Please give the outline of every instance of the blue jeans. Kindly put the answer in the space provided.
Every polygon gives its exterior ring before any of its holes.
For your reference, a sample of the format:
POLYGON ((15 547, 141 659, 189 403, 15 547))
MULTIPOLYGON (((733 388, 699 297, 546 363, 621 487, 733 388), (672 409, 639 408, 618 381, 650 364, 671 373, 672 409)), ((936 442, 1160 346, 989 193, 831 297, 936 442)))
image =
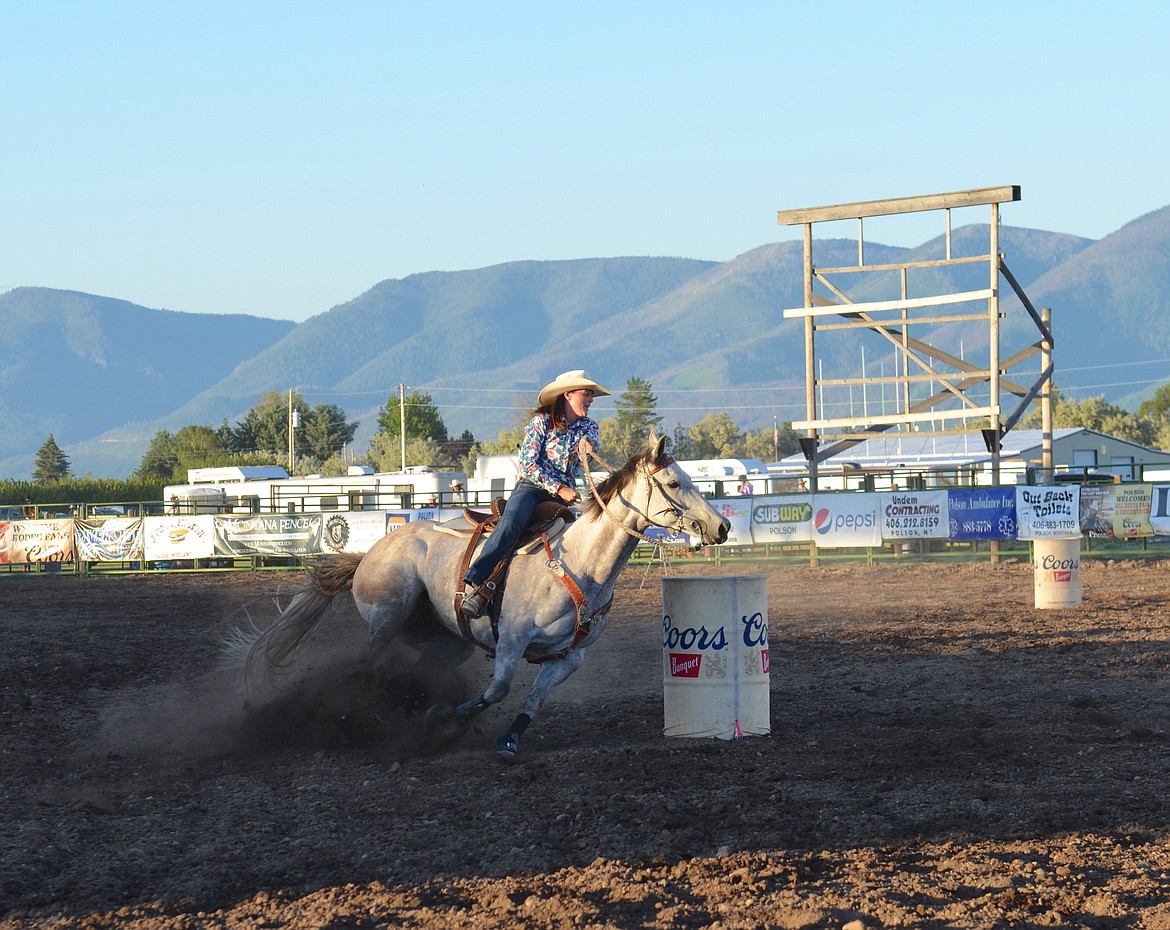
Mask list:
POLYGON ((538 505, 542 503, 557 500, 554 496, 544 489, 528 481, 519 481, 515 487, 497 524, 478 555, 468 568, 465 580, 476 586, 480 586, 510 551, 519 536, 531 523, 538 505))

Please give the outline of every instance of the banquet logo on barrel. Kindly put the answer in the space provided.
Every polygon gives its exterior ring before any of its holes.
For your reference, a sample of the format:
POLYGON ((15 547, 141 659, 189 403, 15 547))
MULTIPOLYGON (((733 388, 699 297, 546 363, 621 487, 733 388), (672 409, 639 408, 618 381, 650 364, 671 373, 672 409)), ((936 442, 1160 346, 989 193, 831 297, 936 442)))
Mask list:
POLYGON ((685 654, 669 653, 670 677, 679 678, 697 678, 701 667, 702 654, 685 654))

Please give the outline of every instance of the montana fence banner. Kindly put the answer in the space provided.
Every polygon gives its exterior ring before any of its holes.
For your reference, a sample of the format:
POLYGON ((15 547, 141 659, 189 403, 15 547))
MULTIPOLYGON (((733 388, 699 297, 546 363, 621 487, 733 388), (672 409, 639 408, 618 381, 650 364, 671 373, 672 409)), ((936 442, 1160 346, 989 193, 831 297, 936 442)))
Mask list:
POLYGON ((1114 486, 1115 496, 1113 526, 1114 538, 1129 539, 1155 535, 1150 520, 1153 488, 1149 485, 1114 486))
POLYGON ((214 555, 214 536, 213 517, 209 515, 179 515, 181 516, 145 517, 145 529, 144 554, 147 561, 170 561, 179 559, 186 560, 208 558, 214 555))
POLYGON ((813 533, 812 526, 813 511, 811 495, 786 495, 782 496, 764 496, 753 499, 751 515, 751 527, 752 541, 757 544, 768 543, 793 543, 811 541, 813 533))
POLYGON ((954 541, 971 541, 1015 538, 1017 528, 1015 487, 977 487, 948 490, 949 524, 949 538, 954 541))
POLYGON ((217 554, 242 556, 259 555, 305 555, 321 553, 322 546, 323 515, 319 513, 307 514, 286 513, 243 517, 214 517, 214 543, 217 554))
POLYGON ((1016 487, 1016 504, 1019 539, 1066 539, 1081 535, 1079 519, 1079 486, 1064 486, 1060 487, 1016 487))
POLYGON ((927 491, 904 491, 884 492, 880 494, 881 537, 886 540, 936 538, 946 538, 949 533, 949 517, 948 494, 946 490, 927 491))
POLYGON ((1083 535, 1100 538, 1113 538, 1116 496, 1114 485, 1090 485, 1081 487, 1079 505, 1079 521, 1083 535))
POLYGON ((873 547, 881 545, 881 523, 879 515, 880 495, 876 493, 850 493, 846 494, 813 494, 813 539, 819 547, 873 547))
POLYGON ((386 513, 379 511, 334 512, 324 518, 322 538, 322 549, 326 552, 344 552, 360 554, 366 553, 380 539, 386 535, 386 513))
POLYGON ((69 518, 48 520, 26 520, 0 524, 0 561, 13 564, 24 563, 72 561, 74 557, 74 543, 73 520, 69 518))
POLYGON ((90 562, 113 562, 144 560, 144 530, 142 518, 132 517, 112 517, 108 519, 77 521, 75 529, 78 560, 90 562))

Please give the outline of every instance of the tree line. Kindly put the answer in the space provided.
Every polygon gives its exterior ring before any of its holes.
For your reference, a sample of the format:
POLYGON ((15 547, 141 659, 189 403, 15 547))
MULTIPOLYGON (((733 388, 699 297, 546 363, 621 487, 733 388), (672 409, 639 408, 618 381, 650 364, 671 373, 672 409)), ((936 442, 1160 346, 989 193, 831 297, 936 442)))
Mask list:
MULTIPOLYGON (((289 445, 290 394, 271 390, 234 425, 225 420, 216 428, 198 424, 155 434, 135 471, 128 480, 74 478, 70 460, 51 433, 36 455, 32 482, 0 481, 0 500, 16 504, 29 497, 55 501, 83 500, 102 501, 145 499, 159 495, 166 484, 186 483, 189 468, 286 463, 289 445)), ((365 452, 358 454, 349 449, 358 426, 335 404, 309 405, 297 391, 291 393, 291 410, 296 413, 294 472, 343 476, 351 464, 366 464, 381 472, 398 471, 403 463, 402 427, 405 422, 405 464, 451 468, 473 473, 480 454, 516 454, 528 417, 490 439, 479 439, 466 429, 459 437, 451 437, 437 405, 429 393, 415 390, 404 396, 390 395, 378 415, 378 429, 365 452)), ((1083 427, 1156 448, 1170 448, 1170 384, 1161 387, 1133 413, 1106 401, 1103 395, 1073 401, 1053 387, 1053 427, 1083 427)), ((726 412, 711 413, 691 426, 675 425, 672 435, 674 454, 683 459, 747 458, 771 461, 798 451, 798 439, 788 422, 752 431, 742 431, 726 412)), ((656 397, 648 380, 631 376, 623 392, 615 397, 616 416, 599 420, 603 459, 616 467, 641 448, 651 428, 663 432, 656 397)), ((1020 428, 1040 428, 1040 412, 1037 405, 1020 421, 1020 428)))

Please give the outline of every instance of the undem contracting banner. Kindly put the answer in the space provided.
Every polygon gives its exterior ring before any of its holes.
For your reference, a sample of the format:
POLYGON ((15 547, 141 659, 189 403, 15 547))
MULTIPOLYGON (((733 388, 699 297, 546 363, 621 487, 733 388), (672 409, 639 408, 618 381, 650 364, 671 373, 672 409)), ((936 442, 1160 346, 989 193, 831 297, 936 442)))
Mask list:
MULTIPOLYGON (((1170 484, 1128 484, 1124 485, 1035 487, 1015 486, 880 492, 840 492, 737 497, 710 501, 713 507, 731 522, 727 546, 814 542, 822 548, 861 548, 908 540, 941 539, 956 541, 1059 539, 1083 535, 1121 539, 1170 534, 1170 484)), ((365 553, 379 539, 412 521, 456 519, 458 509, 408 510, 249 515, 186 515, 0 522, 0 564, 73 561, 98 562, 169 562, 223 557, 308 556, 338 552, 365 553)), ((645 535, 667 543, 698 542, 654 527, 645 535)))

